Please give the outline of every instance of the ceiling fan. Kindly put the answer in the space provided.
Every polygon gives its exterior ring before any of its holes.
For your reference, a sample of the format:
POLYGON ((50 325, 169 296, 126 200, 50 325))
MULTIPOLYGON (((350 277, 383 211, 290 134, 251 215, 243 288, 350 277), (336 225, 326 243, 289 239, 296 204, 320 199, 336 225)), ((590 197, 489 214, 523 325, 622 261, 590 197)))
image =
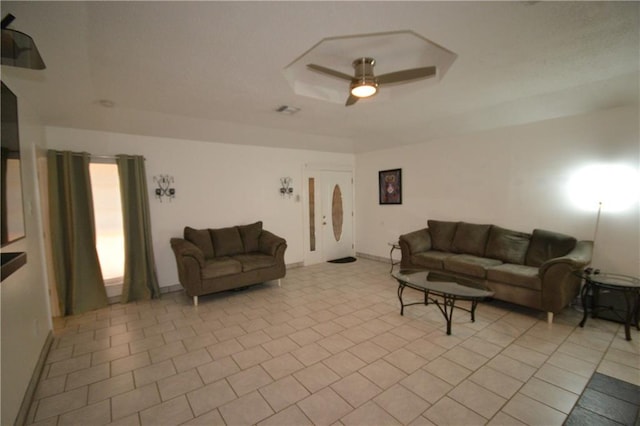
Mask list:
POLYGON ((307 68, 316 72, 350 81, 350 92, 346 102, 345 106, 349 106, 354 104, 361 98, 367 98, 376 94, 379 86, 397 83, 402 83, 425 78, 431 77, 436 75, 436 67, 434 66, 416 68, 403 70, 389 73, 378 76, 374 76, 373 69, 376 63, 375 58, 363 57, 353 61, 352 65, 355 71, 353 76, 328 68, 314 64, 308 64, 307 68))

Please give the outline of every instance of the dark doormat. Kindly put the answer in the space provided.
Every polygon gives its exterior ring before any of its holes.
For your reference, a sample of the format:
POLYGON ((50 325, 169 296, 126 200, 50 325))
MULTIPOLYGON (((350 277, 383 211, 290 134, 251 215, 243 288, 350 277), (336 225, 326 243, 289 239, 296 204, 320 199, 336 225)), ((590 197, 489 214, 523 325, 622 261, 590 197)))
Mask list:
POLYGON ((328 261, 330 263, 348 263, 355 262, 357 259, 354 257, 343 257, 345 258, 341 258, 328 261))

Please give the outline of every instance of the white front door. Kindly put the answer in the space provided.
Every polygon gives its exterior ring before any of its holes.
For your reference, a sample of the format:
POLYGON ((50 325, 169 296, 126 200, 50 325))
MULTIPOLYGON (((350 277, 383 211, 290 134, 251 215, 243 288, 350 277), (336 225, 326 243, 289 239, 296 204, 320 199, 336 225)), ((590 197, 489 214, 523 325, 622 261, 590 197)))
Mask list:
POLYGON ((353 239, 353 225, 352 172, 324 171, 321 180, 322 202, 322 222, 323 252, 325 261, 351 256, 354 252, 353 239))
POLYGON ((355 251, 353 243, 354 220, 353 211, 353 174, 351 170, 307 170, 306 177, 308 182, 306 214, 306 228, 307 238, 305 238, 305 264, 313 264, 350 256, 354 256, 355 251))

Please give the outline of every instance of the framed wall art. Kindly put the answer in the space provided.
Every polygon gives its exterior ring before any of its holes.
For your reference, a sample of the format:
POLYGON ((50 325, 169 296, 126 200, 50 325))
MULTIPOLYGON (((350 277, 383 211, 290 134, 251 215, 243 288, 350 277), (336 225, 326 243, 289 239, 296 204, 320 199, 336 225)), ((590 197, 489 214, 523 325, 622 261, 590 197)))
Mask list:
POLYGON ((383 170, 379 172, 379 205, 394 204, 402 204, 402 176, 401 169, 383 170))

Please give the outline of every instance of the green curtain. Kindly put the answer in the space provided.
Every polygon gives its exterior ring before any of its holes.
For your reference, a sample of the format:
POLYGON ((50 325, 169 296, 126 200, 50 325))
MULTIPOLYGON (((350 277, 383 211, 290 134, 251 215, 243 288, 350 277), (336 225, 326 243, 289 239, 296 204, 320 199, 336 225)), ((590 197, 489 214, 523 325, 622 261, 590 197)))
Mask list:
POLYGON ((74 153, 67 151, 62 152, 49 150, 47 154, 52 252, 57 286, 60 311, 63 315, 77 314, 107 306, 108 302, 96 248, 95 225, 89 170, 90 155, 86 153, 74 153))
POLYGON ((116 160, 118 167, 122 202, 125 249, 125 261, 122 303, 142 299, 159 298, 160 292, 157 277, 151 233, 151 226, 144 158, 140 156, 117 155, 116 160))

